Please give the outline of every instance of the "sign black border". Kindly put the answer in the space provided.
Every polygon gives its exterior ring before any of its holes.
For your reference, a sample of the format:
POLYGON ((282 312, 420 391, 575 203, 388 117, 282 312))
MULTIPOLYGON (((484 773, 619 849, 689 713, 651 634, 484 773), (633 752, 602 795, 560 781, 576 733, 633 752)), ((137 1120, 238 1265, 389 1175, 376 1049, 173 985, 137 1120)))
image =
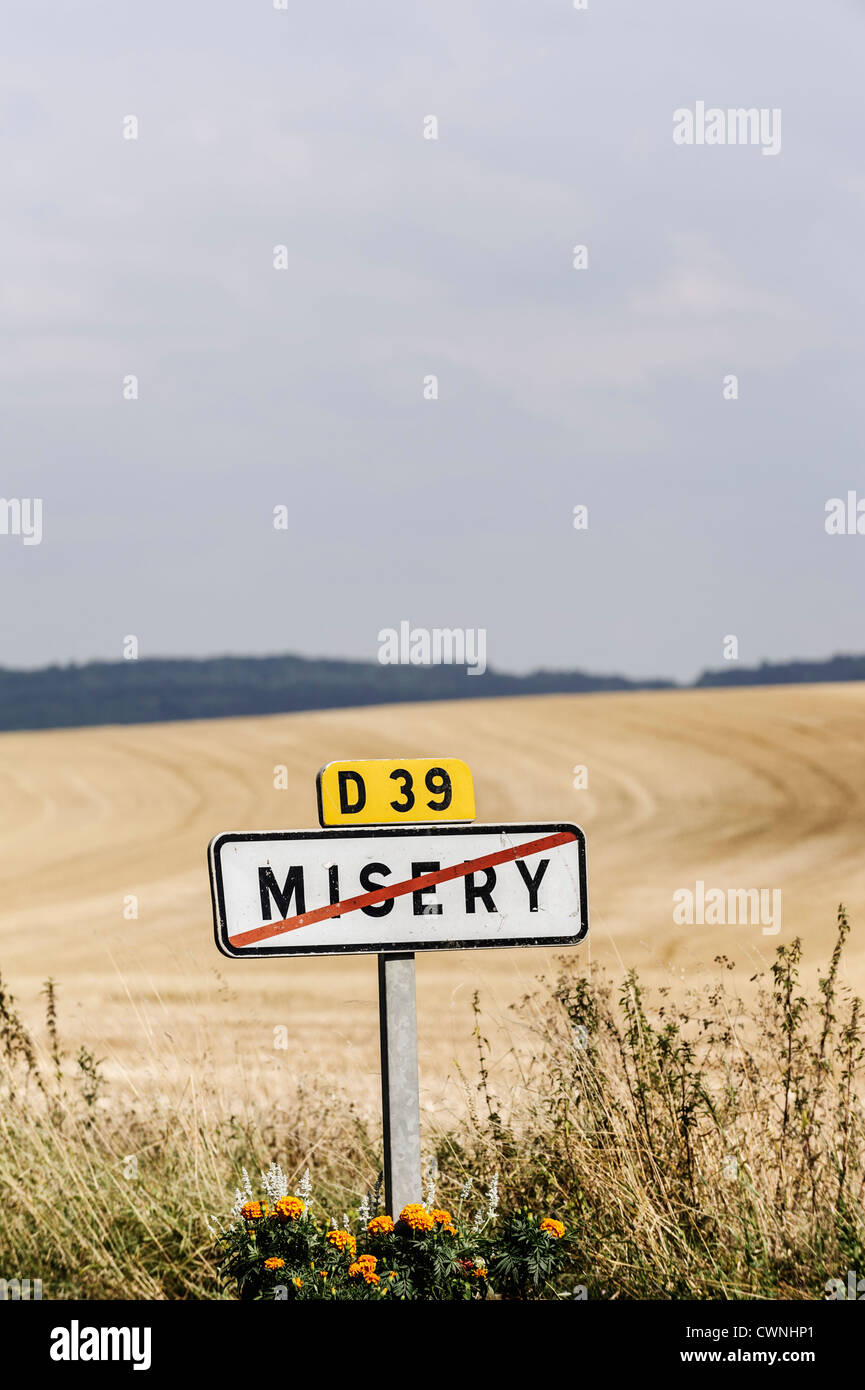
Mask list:
POLYGON ((579 826, 566 822, 525 823, 427 823, 399 826, 385 825, 364 827, 262 832, 224 832, 214 837, 208 847, 208 865, 212 899, 215 943, 221 954, 232 959, 302 956, 416 953, 438 950, 532 948, 577 945, 586 937, 589 927, 585 834, 579 826), (223 843, 261 841, 403 837, 508 832, 548 834, 562 831, 573 832, 577 840, 580 910, 580 931, 576 936, 505 938, 486 941, 396 942, 385 945, 342 945, 296 948, 256 946, 231 950, 228 940, 220 852, 223 843))

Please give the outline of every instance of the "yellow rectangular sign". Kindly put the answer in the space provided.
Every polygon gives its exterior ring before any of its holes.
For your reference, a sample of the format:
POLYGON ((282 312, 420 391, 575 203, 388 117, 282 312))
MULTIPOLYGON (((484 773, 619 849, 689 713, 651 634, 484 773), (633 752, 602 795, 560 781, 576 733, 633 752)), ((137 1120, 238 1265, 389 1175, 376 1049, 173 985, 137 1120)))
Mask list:
POLYGON ((317 774, 319 820, 322 827, 364 824, 470 821, 476 817, 472 776, 467 764, 458 758, 412 759, 348 760, 328 763, 317 774))

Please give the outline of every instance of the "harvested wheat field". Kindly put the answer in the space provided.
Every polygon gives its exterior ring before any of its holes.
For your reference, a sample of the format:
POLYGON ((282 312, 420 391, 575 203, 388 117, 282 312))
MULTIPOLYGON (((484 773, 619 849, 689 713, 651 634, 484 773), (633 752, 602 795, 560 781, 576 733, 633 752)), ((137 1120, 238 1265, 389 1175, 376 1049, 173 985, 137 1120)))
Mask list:
MULTIPOLYGON (((865 686, 841 684, 471 701, 174 724, 1 735, 0 967, 27 1020, 39 1026, 41 984, 50 974, 59 984, 62 1036, 93 1049, 113 1084, 141 1095, 169 1094, 209 1076, 228 1089, 267 1094, 285 1084, 286 1074, 333 1077, 366 1099, 376 1094, 378 1047, 374 958, 234 962, 219 956, 213 943, 205 850, 216 831, 315 826, 315 771, 330 758, 427 755, 461 755, 474 772, 479 820, 574 819, 587 833, 591 927, 589 944, 575 948, 619 974, 633 966, 650 982, 701 983, 718 953, 733 959, 743 982, 770 961, 778 944, 801 934, 808 968, 823 962, 830 948, 837 903, 845 901, 854 924, 845 963, 849 982, 865 991, 865 775, 865 686), (672 894, 701 880, 708 888, 781 889, 784 907, 780 934, 764 934, 759 925, 675 925, 672 894), (274 768, 288 768, 289 790, 274 790, 274 768), (574 765, 587 767, 588 789, 574 790, 574 765), (138 900, 138 919, 123 916, 130 894, 138 900), (274 1046, 277 1028, 287 1029, 288 1050, 274 1046)), ((507 1006, 531 989, 538 972, 555 969, 555 952, 516 949, 419 955, 417 972, 422 1096, 432 1113, 449 1106, 456 1068, 472 1051, 472 992, 480 989, 497 1067, 521 1041, 507 1006)))

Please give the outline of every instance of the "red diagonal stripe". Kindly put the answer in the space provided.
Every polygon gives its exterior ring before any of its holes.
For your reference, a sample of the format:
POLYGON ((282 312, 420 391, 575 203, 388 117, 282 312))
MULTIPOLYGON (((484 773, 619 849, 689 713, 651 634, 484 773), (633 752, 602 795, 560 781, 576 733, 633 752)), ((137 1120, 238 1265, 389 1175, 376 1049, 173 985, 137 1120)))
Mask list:
POLYGON ((448 881, 554 848, 576 839, 572 832, 558 832, 505 850, 502 850, 412 879, 388 886, 275 923, 267 923, 229 938, 231 944, 235 946, 247 945, 340 915, 448 881))

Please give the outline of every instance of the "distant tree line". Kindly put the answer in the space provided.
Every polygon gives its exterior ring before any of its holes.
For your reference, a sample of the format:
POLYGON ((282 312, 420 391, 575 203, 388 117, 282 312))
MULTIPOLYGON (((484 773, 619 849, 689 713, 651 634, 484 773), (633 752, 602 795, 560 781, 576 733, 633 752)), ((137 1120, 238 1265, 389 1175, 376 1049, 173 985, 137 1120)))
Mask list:
POLYGON ((739 667, 733 664, 724 669, 710 670, 703 672, 694 684, 698 687, 745 686, 772 684, 827 683, 865 680, 865 656, 837 655, 824 660, 803 661, 799 660, 776 664, 764 662, 756 667, 739 667))
MULTIPOLYGON (((675 681, 634 680, 612 675, 592 675, 577 671, 540 670, 524 676, 510 675, 488 669, 483 675, 468 677, 460 666, 386 666, 371 662, 307 658, 289 655, 270 657, 225 657, 201 659, 150 659, 51 666, 36 670, 0 669, 0 731, 169 721, 266 714, 404 702, 558 693, 563 694, 677 688, 675 681)), ((837 656, 825 661, 782 663, 704 672, 695 683, 697 687, 865 680, 865 657, 837 656)))

